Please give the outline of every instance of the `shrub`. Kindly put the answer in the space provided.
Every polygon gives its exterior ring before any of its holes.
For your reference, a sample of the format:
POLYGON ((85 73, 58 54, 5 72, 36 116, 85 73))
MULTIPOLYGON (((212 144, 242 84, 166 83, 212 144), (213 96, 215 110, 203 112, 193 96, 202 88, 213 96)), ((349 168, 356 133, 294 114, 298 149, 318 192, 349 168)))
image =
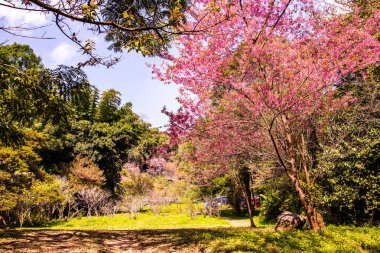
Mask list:
POLYGON ((50 220, 54 218, 56 213, 61 207, 64 203, 64 197, 61 192, 59 182, 50 179, 44 181, 40 181, 34 180, 30 189, 28 190, 24 189, 21 194, 17 195, 16 205, 14 209, 12 210, 17 218, 18 224, 22 227, 26 221, 30 224, 41 224, 50 220))
POLYGON ((120 201, 119 200, 118 206, 119 210, 123 212, 128 212, 130 218, 132 215, 132 218, 136 219, 136 214, 143 208, 144 204, 144 199, 142 196, 134 195, 136 196, 128 195, 124 195, 120 201))
POLYGON ((97 187, 92 187, 94 188, 84 188, 79 190, 76 194, 77 200, 86 208, 87 212, 87 216, 90 216, 94 213, 97 217, 99 214, 102 214, 102 210, 108 210, 112 204, 111 195, 111 194, 105 191, 104 191, 97 187))
POLYGON ((210 216, 215 216, 220 217, 221 209, 221 208, 219 204, 215 199, 216 196, 212 195, 209 195, 205 197, 204 200, 207 204, 206 213, 210 216))
POLYGON ((106 180, 104 176, 103 171, 98 168, 95 163, 93 163, 90 159, 77 156, 71 165, 69 169, 69 176, 70 180, 80 185, 88 186, 92 185, 103 186, 106 180))
POLYGON ((153 181, 150 175, 146 173, 136 172, 133 173, 128 171, 126 177, 124 177, 121 183, 124 189, 125 193, 125 194, 134 196, 137 195, 142 196, 147 194, 154 188, 153 181))

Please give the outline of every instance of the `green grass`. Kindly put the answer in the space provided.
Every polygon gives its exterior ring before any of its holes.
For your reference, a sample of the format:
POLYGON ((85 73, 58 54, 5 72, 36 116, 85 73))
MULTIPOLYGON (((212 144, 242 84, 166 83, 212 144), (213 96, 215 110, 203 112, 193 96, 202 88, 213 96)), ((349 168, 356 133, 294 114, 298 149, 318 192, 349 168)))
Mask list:
MULTIPOLYGON (((248 214, 247 213, 243 214, 237 214, 235 210, 230 208, 227 208, 221 211, 221 217, 229 218, 231 219, 245 221, 249 222, 248 214)), ((273 219, 273 221, 264 221, 262 216, 260 216, 260 212, 256 209, 255 209, 253 214, 253 218, 255 223, 258 227, 274 227, 276 223, 273 219)))
POLYGON ((135 220, 127 214, 116 214, 112 216, 86 217, 74 218, 65 222, 53 221, 42 226, 30 227, 25 227, 22 229, 40 229, 69 230, 125 230, 148 229, 161 229, 184 228, 205 228, 226 227, 230 227, 231 223, 225 219, 200 215, 196 215, 194 219, 191 219, 184 206, 180 205, 173 205, 169 206, 165 206, 160 214, 161 215, 155 215, 147 208, 143 209, 142 212, 138 213, 135 220))
POLYGON ((66 222, 59 223, 55 223, 45 226, 45 228, 63 230, 120 230, 143 229, 158 229, 181 228, 200 228, 223 227, 231 226, 229 222, 222 219, 199 216, 197 216, 192 220, 188 214, 173 214, 167 215, 163 214, 159 216, 156 216, 150 213, 141 213, 137 215, 136 219, 131 218, 126 214, 118 214, 109 217, 105 216, 97 217, 92 217, 74 218, 66 222))
POLYGON ((27 250, 37 247, 44 247, 48 239, 50 246, 58 248, 65 247, 68 242, 72 243, 72 247, 77 248, 100 250, 104 252, 119 252, 133 248, 137 250, 143 249, 152 252, 216 252, 246 252, 295 253, 308 252, 325 253, 380 253, 380 228, 327 226, 321 233, 305 230, 301 231, 279 232, 274 232, 274 224, 261 223, 257 215, 255 217, 256 229, 232 227, 231 220, 239 224, 247 224, 248 219, 244 217, 239 217, 229 210, 223 211, 221 215, 230 219, 205 217, 199 214, 191 220, 183 205, 171 205, 164 208, 159 216, 156 216, 147 208, 137 215, 137 219, 129 218, 128 214, 118 214, 108 217, 89 217, 75 218, 65 222, 53 222, 42 227, 26 228, 21 229, 0 231, 0 248, 27 250), (63 242, 61 237, 67 238, 63 242), (24 243, 28 239, 31 243, 24 243))
MULTIPOLYGON (((160 214, 155 216, 147 206, 142 211, 137 214, 136 219, 134 219, 127 214, 116 214, 112 216, 87 217, 73 218, 67 221, 53 221, 42 225, 38 225, 30 227, 24 227, 21 229, 43 229, 66 230, 121 230, 156 229, 190 228, 209 228, 226 227, 249 226, 249 220, 247 216, 238 215, 231 209, 222 210, 220 218, 201 215, 197 215, 192 220, 186 211, 186 207, 181 204, 173 204, 168 206, 164 206, 160 214)), ((253 220, 258 228, 274 228, 274 224, 263 223, 257 214, 256 215, 253 220)), ((198 213, 204 213, 203 205, 198 203, 197 210, 198 213)))
POLYGON ((51 251, 64 252, 102 252, 106 253, 131 251, 135 252, 178 252, 195 253, 199 252, 218 253, 243 252, 284 253, 380 253, 380 228, 364 228, 328 226, 320 233, 309 231, 277 232, 273 229, 263 228, 258 229, 242 228, 222 228, 202 229, 198 228, 134 230, 84 230, 10 230, 0 231, 0 249, 9 250, 8 252, 33 252, 37 249, 42 249, 48 247, 51 251))
POLYGON ((362 252, 380 252, 380 228, 364 228, 344 227, 328 226, 320 233, 309 231, 279 232, 260 230, 255 230, 239 228, 240 229, 229 229, 221 231, 212 231, 203 233, 197 240, 205 243, 205 247, 211 252, 300 252, 339 253, 362 252))

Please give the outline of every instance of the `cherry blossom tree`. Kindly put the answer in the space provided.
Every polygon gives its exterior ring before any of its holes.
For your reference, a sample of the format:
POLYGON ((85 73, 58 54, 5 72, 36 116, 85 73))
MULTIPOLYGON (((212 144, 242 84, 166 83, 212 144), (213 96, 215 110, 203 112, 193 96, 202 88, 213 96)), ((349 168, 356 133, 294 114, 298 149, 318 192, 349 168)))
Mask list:
MULTIPOLYGON (((161 80, 179 85, 181 94, 179 100, 183 107, 176 113, 168 113, 171 117, 170 133, 179 140, 183 137, 190 137, 196 135, 210 147, 193 153, 193 161, 198 161, 212 154, 218 162, 227 160, 238 152, 248 154, 246 161, 252 161, 251 157, 273 156, 291 181, 300 199, 312 230, 320 230, 323 225, 322 217, 315 208, 316 204, 312 193, 316 188, 312 177, 315 167, 315 151, 319 130, 324 129, 323 120, 325 116, 350 102, 350 96, 339 97, 334 96, 334 88, 359 75, 365 76, 363 69, 369 65, 378 64, 380 53, 380 44, 375 38, 380 26, 380 11, 374 11, 370 16, 360 17, 353 8, 349 13, 339 14, 331 7, 324 8, 313 0, 217 1, 203 0, 199 5, 193 6, 190 12, 197 21, 201 16, 205 17, 201 24, 206 26, 225 16, 229 17, 227 21, 202 33, 178 37, 178 55, 167 55, 166 60, 161 67, 153 67, 157 77, 161 80)), ((187 25, 193 25, 190 20, 187 25)))
POLYGON ((261 141, 265 136, 260 132, 252 128, 252 121, 246 119, 242 120, 230 118, 229 112, 216 111, 210 110, 204 118, 197 119, 196 123, 186 136, 186 142, 179 152, 182 160, 191 162, 191 169, 190 174, 200 185, 208 185, 213 178, 227 174, 231 177, 236 187, 241 190, 242 194, 247 204, 248 217, 250 218, 251 226, 255 227, 253 219, 253 209, 252 200, 254 195, 252 189, 253 173, 257 167, 267 162, 269 157, 260 150, 266 150, 269 142, 261 141))

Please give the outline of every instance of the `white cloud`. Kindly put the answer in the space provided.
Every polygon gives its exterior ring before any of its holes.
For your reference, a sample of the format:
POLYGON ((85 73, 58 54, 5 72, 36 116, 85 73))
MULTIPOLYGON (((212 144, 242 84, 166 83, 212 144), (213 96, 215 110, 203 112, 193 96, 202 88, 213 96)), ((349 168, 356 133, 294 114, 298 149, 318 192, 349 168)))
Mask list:
POLYGON ((73 45, 63 42, 62 42, 53 50, 50 56, 55 66, 56 65, 63 64, 67 64, 75 55, 77 50, 76 49, 73 45))
POLYGON ((148 114, 141 112, 139 112, 138 115, 139 115, 141 119, 145 120, 149 120, 150 118, 148 114))
MULTIPOLYGON (((28 27, 45 25, 47 22, 46 14, 38 12, 34 11, 28 11, 13 9, 8 7, 2 6, 0 6, 0 18, 5 18, 7 25, 12 26, 16 26, 23 25, 28 27)), ((15 6, 20 7, 25 7, 19 2, 14 2, 15 6)), ((5 0, 0 0, 0 4, 1 3, 9 5, 10 4, 4 1, 5 0)))

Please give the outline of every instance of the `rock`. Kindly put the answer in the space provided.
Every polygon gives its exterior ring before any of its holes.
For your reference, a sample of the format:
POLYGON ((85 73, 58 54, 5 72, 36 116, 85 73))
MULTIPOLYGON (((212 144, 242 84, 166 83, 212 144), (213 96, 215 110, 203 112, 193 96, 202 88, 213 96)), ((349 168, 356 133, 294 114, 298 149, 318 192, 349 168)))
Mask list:
POLYGON ((277 231, 286 231, 296 229, 302 229, 306 222, 306 218, 300 215, 292 213, 288 211, 286 211, 282 213, 277 217, 277 221, 275 229, 277 231))

